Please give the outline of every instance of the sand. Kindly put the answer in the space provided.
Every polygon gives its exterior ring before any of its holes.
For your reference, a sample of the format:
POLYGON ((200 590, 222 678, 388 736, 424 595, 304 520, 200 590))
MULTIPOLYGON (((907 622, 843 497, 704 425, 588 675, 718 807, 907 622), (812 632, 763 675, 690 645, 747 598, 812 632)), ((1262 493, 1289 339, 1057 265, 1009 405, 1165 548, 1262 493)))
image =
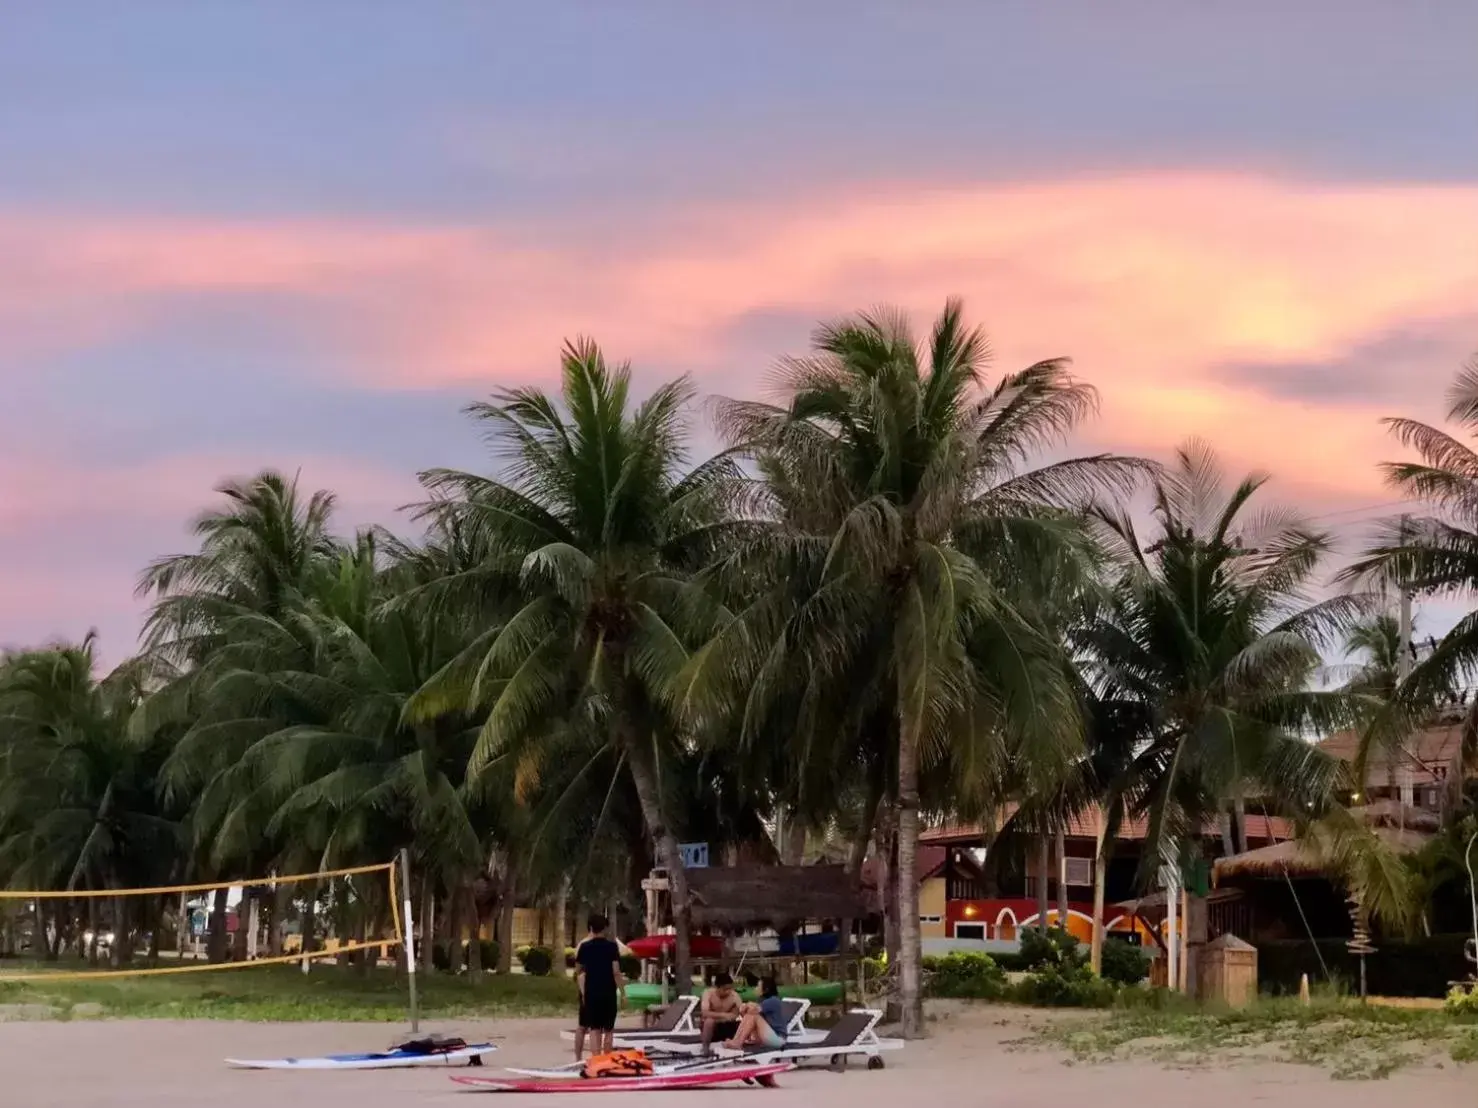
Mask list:
MULTIPOLYGON (((1278 1063, 1209 1068, 1199 1071, 1169 1070, 1148 1062, 1069 1065, 1050 1051, 1013 1049, 1006 1044, 1024 1034, 1020 1010, 975 1009, 943 1013, 932 1022, 932 1037, 889 1055, 886 1070, 870 1072, 859 1064, 842 1074, 822 1069, 785 1074, 776 1091, 741 1087, 670 1096, 724 1106, 770 1108, 938 1108, 945 1106, 1112 1108, 1246 1108, 1254 1104, 1268 1108, 1389 1108, 1393 1104, 1420 1104, 1436 1108, 1471 1105, 1478 1073, 1471 1067, 1424 1068, 1373 1081, 1334 1081, 1322 1070, 1278 1063)), ((203 1021, 0 1022, 0 1105, 27 1108, 130 1106, 159 1108, 376 1108, 380 1106, 471 1105, 484 1100, 530 1102, 531 1098, 463 1092, 439 1070, 326 1073, 243 1071, 225 1068, 222 1058, 294 1056, 384 1048, 398 1030, 387 1025, 256 1024, 203 1021)), ((427 1025, 429 1030, 491 1037, 501 1047, 486 1074, 503 1064, 542 1065, 568 1060, 558 1036, 564 1020, 526 1020, 427 1025)), ((592 1102, 613 1107, 637 1103, 642 1094, 611 1094, 592 1102)), ((534 1103, 568 1103, 567 1097, 543 1097, 534 1103)))

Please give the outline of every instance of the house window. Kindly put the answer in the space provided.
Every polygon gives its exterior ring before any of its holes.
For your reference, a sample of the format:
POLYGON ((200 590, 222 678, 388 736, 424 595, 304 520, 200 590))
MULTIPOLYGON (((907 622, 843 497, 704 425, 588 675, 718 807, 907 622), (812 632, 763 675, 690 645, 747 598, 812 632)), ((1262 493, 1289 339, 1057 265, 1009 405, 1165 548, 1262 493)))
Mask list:
POLYGON ((954 928, 954 939, 985 940, 985 923, 955 923, 954 928))
POLYGON ((919 917, 921 924, 929 924, 936 925, 942 923, 943 919, 941 915, 922 915, 919 917))
POLYGON ((1068 857, 1066 861, 1066 882, 1069 886, 1090 887, 1093 883, 1093 860, 1089 858, 1082 858, 1068 857))

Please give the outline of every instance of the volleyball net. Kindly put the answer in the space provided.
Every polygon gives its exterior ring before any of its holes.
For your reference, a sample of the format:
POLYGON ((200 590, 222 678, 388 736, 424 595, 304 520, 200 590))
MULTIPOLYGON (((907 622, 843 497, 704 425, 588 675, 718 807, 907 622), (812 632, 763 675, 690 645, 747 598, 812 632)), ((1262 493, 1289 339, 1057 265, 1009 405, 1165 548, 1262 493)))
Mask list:
POLYGON ((410 904, 402 872, 394 862, 305 873, 143 888, 48 890, 0 890, 0 923, 14 970, 0 962, 0 984, 186 974, 299 963, 305 971, 312 961, 350 957, 376 960, 393 959, 408 943, 410 904))

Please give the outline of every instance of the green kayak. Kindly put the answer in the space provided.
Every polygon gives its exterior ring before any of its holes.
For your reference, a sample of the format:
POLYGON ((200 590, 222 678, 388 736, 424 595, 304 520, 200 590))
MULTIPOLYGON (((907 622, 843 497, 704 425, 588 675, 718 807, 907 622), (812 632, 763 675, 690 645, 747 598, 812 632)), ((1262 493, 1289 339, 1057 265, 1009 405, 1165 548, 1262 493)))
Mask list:
MULTIPOLYGON (((808 999, 817 1004, 836 1004, 842 1000, 843 988, 840 982, 815 982, 806 984, 780 985, 779 992, 782 997, 808 999)), ((662 1002, 662 987, 656 984, 633 983, 626 986, 628 1007, 642 1008, 662 1002)), ((739 993, 745 1000, 755 999, 755 990, 740 988, 739 993)))

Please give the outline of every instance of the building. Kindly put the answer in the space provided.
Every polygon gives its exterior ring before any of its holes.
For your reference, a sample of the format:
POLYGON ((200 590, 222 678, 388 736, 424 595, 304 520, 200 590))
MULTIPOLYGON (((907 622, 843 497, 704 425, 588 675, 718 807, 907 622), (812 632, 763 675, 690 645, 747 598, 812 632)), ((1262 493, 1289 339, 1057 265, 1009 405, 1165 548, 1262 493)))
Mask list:
MULTIPOLYGON (((1452 785, 1461 778, 1463 723, 1458 720, 1446 720, 1414 732, 1396 752, 1371 746, 1360 793, 1350 798, 1356 805, 1379 801, 1398 801, 1404 807, 1440 813, 1446 805, 1452 785)), ((1358 731, 1348 730, 1331 735, 1318 744, 1320 750, 1352 763, 1360 750, 1361 736, 1358 731)))
MULTIPOLYGON (((1070 819, 1063 838, 1064 858, 1053 857, 1043 875, 1039 837, 1012 830, 1009 810, 987 849, 980 825, 953 825, 928 829, 920 835, 920 917, 924 936, 938 939, 1015 941, 1021 929, 1039 926, 1037 895, 1040 880, 1046 882, 1049 900, 1048 927, 1060 926, 1083 941, 1090 941, 1093 928, 1093 891, 1100 816, 1096 810, 1070 819), (1067 920, 1058 920, 1059 888, 1065 886, 1068 896, 1067 920)), ((1151 927, 1164 931, 1163 919, 1144 919, 1130 906, 1142 891, 1140 880, 1142 846, 1148 835, 1148 822, 1140 817, 1120 829, 1105 875, 1105 930, 1141 944, 1151 940, 1151 927)), ((1249 847, 1261 847, 1292 838, 1292 826, 1280 818, 1248 813, 1245 830, 1249 847)), ((1209 826, 1204 833, 1206 853, 1212 858, 1222 853, 1221 829, 1209 826)))

